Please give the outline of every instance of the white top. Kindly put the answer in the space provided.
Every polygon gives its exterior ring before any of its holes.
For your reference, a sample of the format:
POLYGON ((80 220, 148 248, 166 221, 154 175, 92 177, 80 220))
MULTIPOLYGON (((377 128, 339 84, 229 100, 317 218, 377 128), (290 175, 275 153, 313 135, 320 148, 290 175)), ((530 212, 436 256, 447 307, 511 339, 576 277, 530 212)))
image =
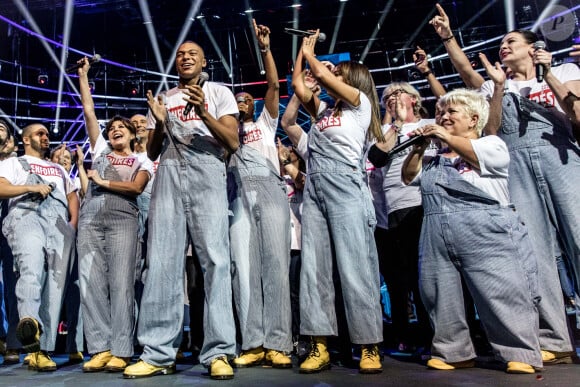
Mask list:
POLYGON ((285 181, 288 200, 290 210, 291 230, 291 250, 301 250, 301 221, 302 211, 303 191, 296 189, 294 182, 289 175, 284 175, 283 177, 285 181))
MULTIPOLYGON (((65 169, 59 164, 32 156, 24 155, 23 158, 27 161, 30 166, 30 171, 25 171, 17 157, 11 157, 0 162, 0 177, 4 178, 13 185, 26 185, 28 177, 30 173, 36 174, 42 177, 46 184, 55 183, 55 190, 60 190, 65 196, 77 190, 65 169)), ((9 199, 9 208, 10 208, 25 195, 21 195, 16 197, 9 199)))
MULTIPOLYGON (((472 139, 471 142, 475 153, 479 162, 480 170, 476 169, 459 157, 452 159, 455 167, 459 172, 462 178, 488 194, 495 199, 502 205, 508 205, 510 201, 509 197, 507 180, 508 176, 508 169, 510 158, 506 143, 494 134, 477 139, 472 139)), ((420 172, 417 177, 413 180, 412 184, 418 184, 420 181, 420 172)), ((425 158, 423 162, 427 162, 430 158, 425 158)))
MULTIPOLYGON (((164 100, 168 113, 176 115, 190 131, 182 134, 192 137, 195 135, 207 136, 209 141, 219 145, 207 127, 197 115, 194 108, 187 116, 183 116, 183 111, 187 103, 183 99, 186 95, 181 88, 175 87, 161 94, 164 98, 164 100)), ((205 95, 205 108, 214 118, 219 120, 222 116, 231 115, 238 118, 239 112, 236 101, 232 92, 225 86, 212 82, 205 82, 202 88, 205 95)), ((155 128, 155 119, 149 110, 147 117, 147 127, 150 131, 155 128)))
MULTIPOLYGON (((143 192, 144 193, 145 193, 151 194, 152 190, 152 187, 155 176, 159 163, 159 157, 154 161, 152 161, 152 169, 150 172, 150 178, 143 192)), ((145 159, 150 160, 147 155, 147 152, 138 152, 140 153, 135 153, 136 156, 141 159, 145 159)))
POLYGON ((279 160, 276 145, 275 138, 278 122, 278 118, 272 118, 265 107, 258 118, 256 122, 244 122, 239 129, 240 144, 254 148, 267 159, 271 161, 272 165, 276 168, 277 173, 280 174, 279 160))
MULTIPOLYGON (((506 87, 509 92, 515 93, 545 106, 555 106, 558 110, 563 111, 558 103, 554 94, 545 81, 538 83, 535 77, 532 80, 522 81, 506 80, 506 87)), ((580 80, 580 68, 576 65, 571 63, 567 63, 554 67, 550 70, 557 79, 563 83, 575 80, 580 80)), ((492 81, 488 79, 481 87, 480 91, 489 98, 493 95, 494 86, 492 81)))
MULTIPOLYGON (((335 145, 337 150, 342 157, 348 160, 355 165, 359 165, 363 152, 364 146, 366 142, 366 134, 371 122, 372 109, 371 104, 368 98, 364 93, 360 92, 360 104, 356 107, 344 103, 341 116, 333 116, 334 109, 327 109, 322 113, 311 129, 317 131, 335 145)), ((326 105, 321 103, 319 109, 320 112, 326 105)))
POLYGON ((92 160, 96 160, 103 152, 107 152, 106 156, 109 162, 118 173, 121 178, 121 181, 133 181, 139 171, 147 171, 150 177, 153 175, 153 164, 149 158, 143 153, 133 153, 127 156, 118 155, 110 151, 110 147, 106 141, 102 136, 98 136, 94 149, 91 146, 90 151, 92 160))
POLYGON ((298 143, 294 148, 295 152, 305 161, 307 166, 307 161, 309 156, 308 143, 308 135, 306 132, 302 131, 302 133, 299 139, 298 143))
MULTIPOLYGON (((401 173, 404 160, 411 151, 413 147, 408 148, 396 154, 392 159, 392 161, 382 168, 383 178, 383 189, 385 197, 386 209, 389 214, 397 210, 419 206, 422 204, 421 194, 418 186, 408 186, 403 184, 401 180, 401 173)), ((418 128, 426 125, 435 123, 435 119, 423 119, 412 123, 403 123, 397 136, 397 142, 402 143, 409 140, 408 134, 418 128)), ((437 148, 432 142, 426 151, 424 156, 434 156, 437 152, 437 148)), ((389 130, 391 125, 387 124, 383 129, 385 133, 389 130)))

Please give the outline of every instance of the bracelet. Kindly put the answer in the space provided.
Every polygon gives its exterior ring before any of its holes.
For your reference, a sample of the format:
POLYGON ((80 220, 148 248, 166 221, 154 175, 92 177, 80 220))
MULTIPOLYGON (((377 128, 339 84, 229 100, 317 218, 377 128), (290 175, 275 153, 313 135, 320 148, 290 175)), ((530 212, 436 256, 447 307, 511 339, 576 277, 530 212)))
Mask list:
POLYGON ((259 50, 263 53, 266 53, 271 50, 269 49, 271 48, 267 47, 263 48, 265 49, 261 49, 259 50))
POLYGON ((282 163, 284 166, 288 165, 292 163, 291 159, 286 159, 282 161, 282 163))
POLYGON ((442 38, 441 40, 444 44, 445 43, 453 39, 454 37, 454 35, 452 35, 446 38, 442 38))
POLYGON ((421 72, 421 75, 423 78, 427 78, 431 73, 432 75, 432 71, 430 70, 429 70, 425 72, 421 72))

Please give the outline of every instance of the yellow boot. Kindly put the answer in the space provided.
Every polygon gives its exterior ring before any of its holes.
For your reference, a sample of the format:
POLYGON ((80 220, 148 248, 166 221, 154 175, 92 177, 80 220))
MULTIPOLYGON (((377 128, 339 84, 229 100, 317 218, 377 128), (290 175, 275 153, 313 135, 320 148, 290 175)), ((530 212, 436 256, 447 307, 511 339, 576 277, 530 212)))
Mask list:
POLYGON ((141 359, 140 361, 132 365, 128 366, 124 369, 123 376, 126 379, 132 379, 149 377, 157 375, 166 375, 175 373, 176 369, 175 364, 172 364, 168 366, 157 366, 147 363, 141 359))
POLYGON ((16 334, 17 338, 22 345, 24 350, 29 353, 34 353, 40 351, 40 338, 41 330, 38 322, 34 318, 30 317, 23 317, 19 322, 16 329, 16 334))
POLYGON ((321 371, 326 370, 330 368, 330 356, 327 350, 326 337, 322 336, 313 336, 312 340, 310 352, 307 357, 300 366, 299 372, 307 374, 313 373, 317 373, 321 371))
POLYGON ((361 345, 361 357, 359 365, 359 372, 364 374, 368 374, 381 373, 382 369, 381 358, 378 347, 377 345, 361 345))
POLYGON ((265 357, 265 349, 261 346, 250 350, 244 351, 238 357, 233 360, 233 363, 236 368, 245 368, 260 365, 263 361, 265 357))
POLYGON ((82 368, 83 372, 99 372, 105 370, 106 365, 110 361, 113 356, 110 351, 105 351, 92 355, 91 359, 83 364, 82 368))
POLYGON ((216 358, 211 361, 210 370, 210 378, 217 380, 226 380, 234 378, 234 373, 232 368, 229 364, 226 356, 223 356, 216 358))
POLYGON ((57 370, 56 364, 49 356, 46 352, 42 351, 37 352, 30 355, 32 355, 29 362, 28 367, 29 370, 35 370, 41 372, 51 372, 57 370))

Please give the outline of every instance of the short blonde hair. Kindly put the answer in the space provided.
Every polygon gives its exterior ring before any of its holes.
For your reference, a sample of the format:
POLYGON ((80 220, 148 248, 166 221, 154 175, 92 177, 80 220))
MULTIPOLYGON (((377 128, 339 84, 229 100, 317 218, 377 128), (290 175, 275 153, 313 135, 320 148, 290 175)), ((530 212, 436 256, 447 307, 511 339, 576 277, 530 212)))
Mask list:
POLYGON ((485 97, 477 91, 463 88, 459 88, 449 92, 441 97, 437 104, 443 107, 447 105, 455 105, 463 107, 467 115, 471 117, 475 115, 478 116, 478 121, 475 129, 479 137, 482 135, 482 131, 487 123, 489 116, 489 104, 485 97))
POLYGON ((417 89, 407 82, 393 82, 386 87, 383 91, 381 98, 381 105, 386 109, 386 105, 383 100, 386 95, 390 94, 393 90, 401 89, 405 91, 405 93, 411 95, 415 97, 416 101, 415 105, 413 107, 413 113, 415 117, 420 117, 420 112, 422 107, 422 103, 421 96, 417 89))

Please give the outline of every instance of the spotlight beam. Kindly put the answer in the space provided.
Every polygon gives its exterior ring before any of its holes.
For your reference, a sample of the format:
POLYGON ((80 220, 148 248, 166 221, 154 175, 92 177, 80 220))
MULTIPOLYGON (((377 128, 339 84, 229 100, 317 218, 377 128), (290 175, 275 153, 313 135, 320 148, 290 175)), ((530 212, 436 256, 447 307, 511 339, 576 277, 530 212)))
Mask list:
MULTIPOLYGON (((178 38, 174 46, 173 52, 176 52, 178 47, 185 39, 202 4, 203 0, 194 0, 192 3, 185 20, 184 25, 183 25, 178 38)), ((168 60, 165 68, 163 73, 161 74, 162 78, 162 82, 169 76, 168 74, 174 64, 174 58, 172 55, 168 60)), ((155 95, 158 95, 161 91, 163 85, 160 83, 156 91, 155 95)), ((179 77, 171 76, 174 78, 178 78, 179 77)))
MULTIPOLYGON (((153 51, 157 64, 159 71, 163 71, 163 61, 158 43, 156 36, 150 11, 148 4, 146 0, 139 0, 139 5, 141 12, 143 20, 153 51)), ((167 78, 163 78, 162 83, 169 90, 169 86, 167 82, 167 78)))
POLYGON ((506 27, 506 32, 511 31, 515 29, 515 21, 514 8, 514 4, 513 0, 504 0, 504 10, 506 23, 507 29, 506 27))
POLYGON ((210 29, 205 20, 205 18, 199 18, 200 22, 206 33, 214 49, 218 55, 222 64, 226 70, 227 74, 228 74, 230 79, 232 78, 232 73, 231 68, 225 59, 225 58, 210 29))
POLYGON ((550 1, 543 10, 538 18, 538 19, 530 29, 531 31, 536 32, 540 26, 544 21, 549 13, 551 12, 554 7, 559 1, 560 0, 550 0, 550 1))
MULTIPOLYGON (((298 29, 299 25, 299 21, 300 1, 298 0, 293 0, 293 6, 292 4, 293 12, 292 28, 297 29, 298 29)), ((294 62, 297 55, 298 43, 298 36, 294 35, 292 35, 292 61, 294 62)))
POLYGON ((338 35, 339 30, 341 25, 344 12, 344 9, 346 5, 347 1, 341 1, 338 13, 336 22, 334 28, 330 46, 329 50, 329 54, 333 54, 338 35))
POLYGON ((366 46, 363 51, 359 60, 359 63, 363 63, 376 37, 382 26, 382 25, 394 2, 394 0, 389 0, 382 11, 378 22, 377 23, 376 27, 373 31, 366 46))
MULTIPOLYGON (((260 48, 258 42, 255 32, 254 33, 253 18, 252 13, 246 11, 246 15, 248 19, 248 22, 252 39, 260 73, 261 75, 265 75, 264 63, 260 52, 260 48)), ((249 2, 246 0, 245 3, 245 8, 246 10, 250 9, 249 2)), ((230 78, 232 78, 231 73, 230 74, 230 78)))
MULTIPOLYGON (((63 30, 63 46, 61 50, 60 65, 62 69, 62 64, 66 63, 67 54, 67 50, 69 45, 71 28, 72 28, 72 24, 74 5, 74 1, 66 0, 65 5, 65 14, 63 30)), ((57 106, 55 114, 55 127, 58 128, 59 124, 62 97, 64 76, 66 76, 65 72, 61 71, 59 73, 58 89, 57 98, 57 106)))

